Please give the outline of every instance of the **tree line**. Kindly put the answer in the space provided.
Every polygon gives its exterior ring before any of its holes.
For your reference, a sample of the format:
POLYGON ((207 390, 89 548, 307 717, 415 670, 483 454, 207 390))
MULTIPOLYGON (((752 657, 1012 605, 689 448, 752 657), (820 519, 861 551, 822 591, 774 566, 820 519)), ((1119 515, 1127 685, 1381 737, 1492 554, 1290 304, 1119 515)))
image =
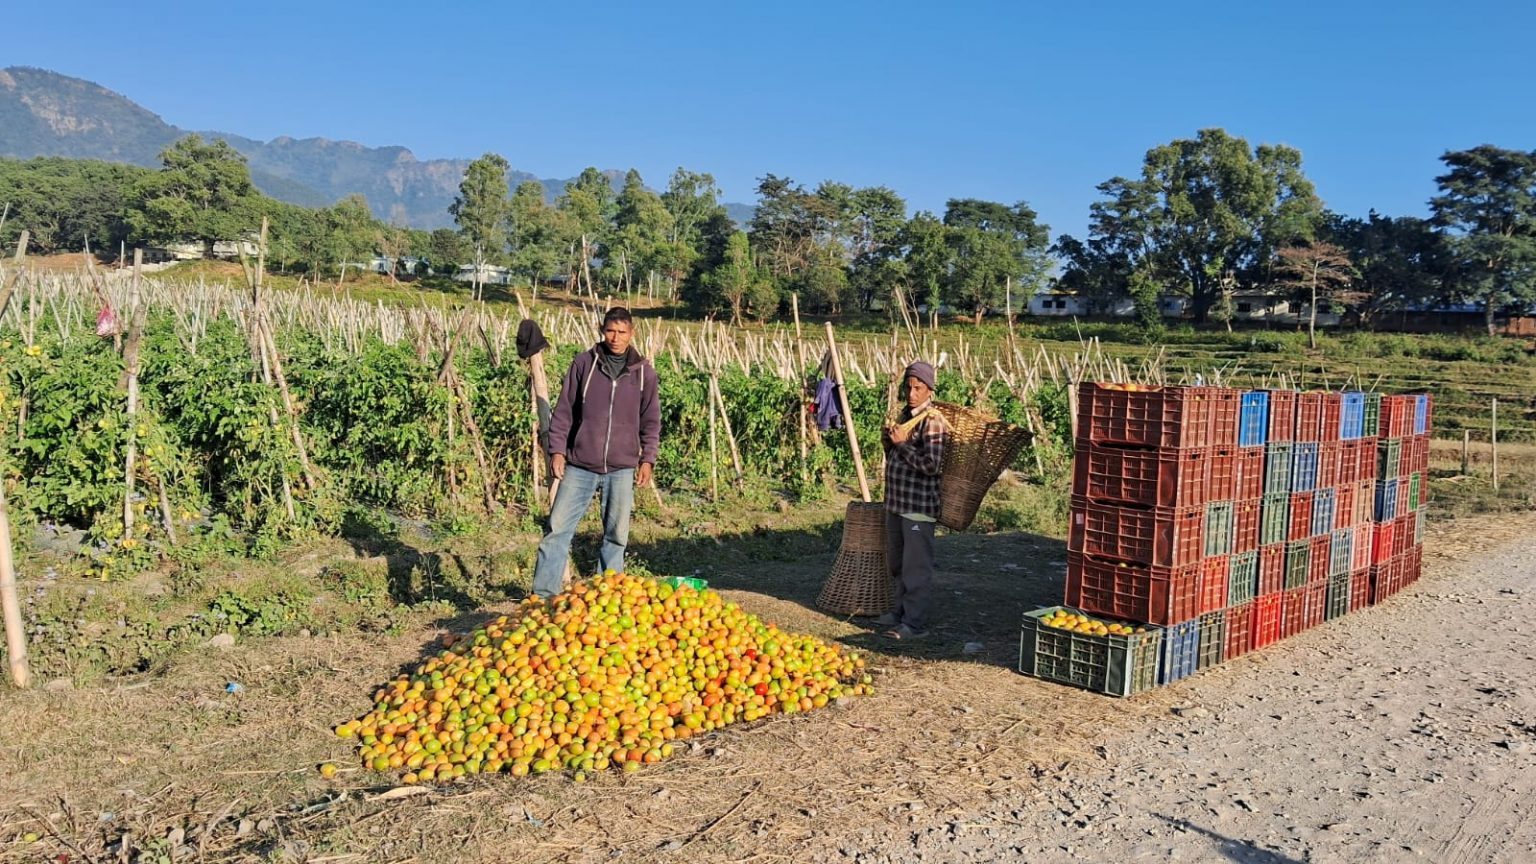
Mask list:
POLYGON ((278 202, 256 191, 242 156, 223 142, 189 136, 166 148, 160 170, 64 159, 0 160, 0 200, 13 206, 0 243, 27 226, 42 252, 195 239, 206 246, 249 233, 264 215, 271 221, 271 261, 282 269, 322 273, 378 253, 392 260, 415 255, 441 267, 465 264, 502 267, 525 285, 563 276, 577 292, 642 292, 686 303, 700 314, 759 319, 781 316, 792 293, 813 310, 833 314, 888 305, 892 315, 950 307, 976 319, 1049 287, 1079 296, 1103 312, 1128 300, 1149 328, 1160 322, 1160 297, 1185 296, 1197 321, 1231 321, 1234 295, 1243 290, 1276 290, 1310 310, 1344 311, 1368 327, 1381 313, 1415 304, 1479 303, 1491 332, 1497 315, 1536 304, 1536 152, 1485 146, 1446 153, 1428 218, 1370 213, 1360 218, 1328 211, 1303 169, 1301 152, 1283 145, 1252 145, 1217 128, 1149 149, 1137 174, 1099 183, 1086 237, 1055 237, 1028 204, 951 198, 941 213, 909 212, 906 202, 888 186, 858 188, 830 180, 812 187, 769 173, 758 180, 756 210, 744 226, 729 218, 712 175, 679 168, 658 193, 634 170, 620 178, 588 167, 551 202, 537 181, 509 188, 507 159, 491 152, 470 163, 450 211, 457 228, 425 232, 378 221, 360 195, 319 210, 278 202))

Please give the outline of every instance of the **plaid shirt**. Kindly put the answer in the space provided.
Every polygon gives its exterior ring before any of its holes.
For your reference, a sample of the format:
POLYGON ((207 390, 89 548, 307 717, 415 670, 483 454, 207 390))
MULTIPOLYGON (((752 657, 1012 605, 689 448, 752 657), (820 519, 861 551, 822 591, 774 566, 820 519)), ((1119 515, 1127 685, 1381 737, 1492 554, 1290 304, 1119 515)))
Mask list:
MULTIPOLYGON (((906 442, 898 445, 885 438, 885 510, 899 514, 919 513, 936 518, 940 513, 940 471, 948 430, 942 416, 935 409, 914 428, 906 442)), ((899 424, 932 407, 931 401, 915 409, 905 407, 896 420, 899 424)))

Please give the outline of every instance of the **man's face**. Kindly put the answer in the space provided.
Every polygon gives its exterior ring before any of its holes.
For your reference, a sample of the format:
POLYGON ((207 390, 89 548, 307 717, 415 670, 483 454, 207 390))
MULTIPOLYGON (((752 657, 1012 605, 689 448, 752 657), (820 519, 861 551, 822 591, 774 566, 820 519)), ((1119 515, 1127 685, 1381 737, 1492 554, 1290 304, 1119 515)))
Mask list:
POLYGON ((604 324, 601 333, 607 350, 613 354, 623 354, 628 350, 633 334, 629 324, 619 321, 613 321, 604 324))
POLYGON ((932 391, 923 381, 915 376, 908 376, 907 380, 908 394, 908 403, 909 407, 915 408, 921 405, 931 397, 932 391))

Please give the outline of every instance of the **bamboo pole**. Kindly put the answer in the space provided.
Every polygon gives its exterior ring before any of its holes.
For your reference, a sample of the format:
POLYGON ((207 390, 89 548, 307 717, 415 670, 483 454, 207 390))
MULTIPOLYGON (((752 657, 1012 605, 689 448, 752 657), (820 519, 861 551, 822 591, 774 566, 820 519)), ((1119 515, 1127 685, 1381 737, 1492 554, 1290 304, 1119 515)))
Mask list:
POLYGON ((1495 493, 1499 490, 1498 441, 1498 400, 1495 396, 1492 401, 1490 438, 1491 442, 1492 486, 1495 493))
POLYGON ((709 432, 711 484, 711 501, 718 501, 719 495, 718 469, 719 465, 716 426, 716 415, 714 410, 710 410, 708 414, 709 432))
POLYGON ((27 657, 23 620, 19 604, 12 552, 12 544, 4 477, 0 475, 0 608, 3 612, 10 675, 16 687, 26 689, 30 684, 30 672, 27 657))
POLYGON ((0 288, 0 319, 3 319, 8 308, 16 285, 21 275, 23 262, 26 256, 30 236, 29 231, 24 229, 20 234, 13 260, 13 271, 8 274, 0 288))
POLYGON ((837 347, 831 322, 826 322, 826 331, 833 374, 843 415, 863 501, 867 503, 872 501, 856 432, 854 420, 848 401, 837 347))
POLYGON ((1470 443, 1470 429, 1464 429, 1461 456, 1461 475, 1465 476, 1469 474, 1470 461, 1469 457, 1470 443))
POLYGON ((738 489, 744 484, 744 471, 737 443, 731 426, 726 407, 719 385, 717 374, 712 372, 710 379, 709 386, 713 410, 718 410, 729 446, 738 489))
POLYGON ((123 528, 125 540, 131 537, 134 524, 133 500, 136 480, 137 442, 136 417, 138 409, 138 379, 140 368, 140 351, 146 316, 146 308, 140 297, 140 277, 142 261, 142 250, 136 248, 130 304, 130 324, 124 348, 124 371, 126 390, 126 407, 127 441, 124 470, 123 528))

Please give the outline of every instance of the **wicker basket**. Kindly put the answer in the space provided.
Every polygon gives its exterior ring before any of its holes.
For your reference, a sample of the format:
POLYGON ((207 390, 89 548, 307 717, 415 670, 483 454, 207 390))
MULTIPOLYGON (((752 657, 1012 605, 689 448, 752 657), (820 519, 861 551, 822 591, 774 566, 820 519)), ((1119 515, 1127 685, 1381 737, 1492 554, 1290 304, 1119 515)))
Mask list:
POLYGON ((935 401, 934 406, 943 416, 949 428, 949 436, 943 455, 940 480, 941 512, 937 522, 952 530, 965 530, 973 521, 982 500, 994 482, 1033 438, 1029 431, 972 408, 935 401))
POLYGON ((842 542, 838 555, 817 599, 817 606, 836 615, 872 616, 886 613, 894 607, 896 596, 896 585, 889 572, 886 561, 885 511, 883 503, 854 501, 847 505, 842 542))

